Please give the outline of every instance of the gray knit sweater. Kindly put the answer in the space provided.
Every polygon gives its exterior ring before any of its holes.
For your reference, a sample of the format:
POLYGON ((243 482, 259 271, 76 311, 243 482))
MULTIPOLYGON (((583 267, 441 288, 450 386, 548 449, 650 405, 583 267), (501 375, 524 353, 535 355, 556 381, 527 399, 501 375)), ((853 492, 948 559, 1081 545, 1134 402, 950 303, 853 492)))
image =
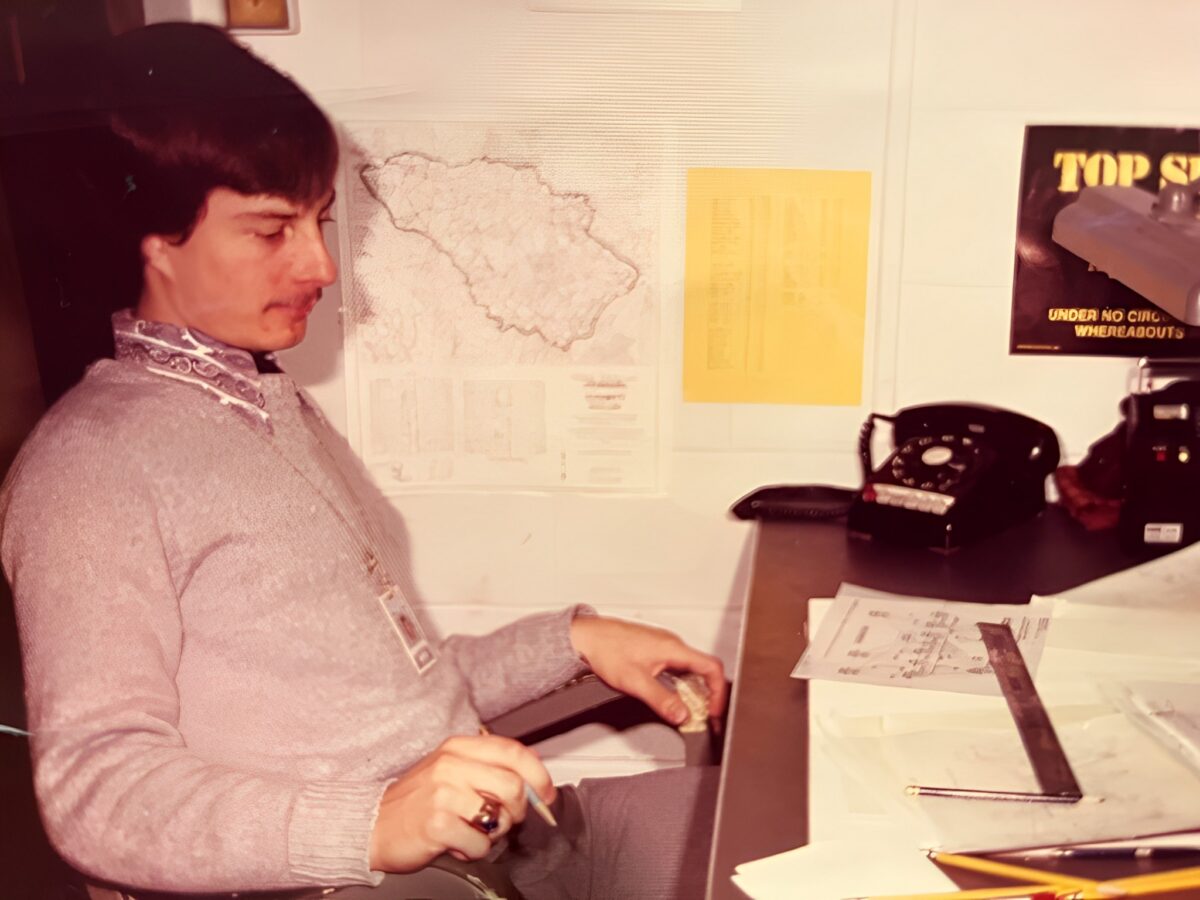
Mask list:
POLYGON ((99 362, 44 418, 25 445, 0 494, 0 558, 14 590, 23 654, 37 793, 48 834, 65 858, 86 873, 127 885, 164 890, 244 889, 377 882, 368 865, 369 838, 385 784, 453 734, 473 734, 484 720, 545 692, 584 669, 568 638, 573 609, 529 617, 486 637, 429 641, 407 601, 416 597, 401 533, 387 526, 385 505, 346 446, 285 374, 258 375, 249 356, 195 334, 119 318, 119 359, 99 362))

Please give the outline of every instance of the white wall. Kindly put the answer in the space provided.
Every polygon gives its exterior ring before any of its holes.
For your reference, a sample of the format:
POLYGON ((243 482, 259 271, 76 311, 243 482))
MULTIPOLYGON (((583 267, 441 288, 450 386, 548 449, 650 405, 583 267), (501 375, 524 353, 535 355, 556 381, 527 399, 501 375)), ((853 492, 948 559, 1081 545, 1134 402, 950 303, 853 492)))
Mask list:
MULTIPOLYGON (((855 430, 866 411, 942 399, 973 399, 1019 409, 1055 425, 1071 458, 1113 425, 1129 364, 1123 360, 1014 357, 1007 354, 1011 279, 1023 127, 1028 123, 1190 124, 1194 121, 1193 44, 1200 27, 1200 6, 1183 0, 744 0, 741 14, 582 15, 517 13, 492 26, 477 44, 481 93, 502 117, 534 116, 567 130, 583 123, 640 122, 662 137, 671 166, 662 179, 661 439, 667 449, 660 495, 612 497, 515 493, 404 495, 395 500, 411 528, 417 579, 433 619, 445 630, 481 631, 527 610, 586 600, 612 613, 662 622, 733 663, 737 622, 750 564, 749 530, 724 512, 735 498, 757 485, 784 481, 853 483, 855 430), (713 164, 866 169, 875 177, 864 402, 857 408, 737 407, 681 402, 683 170, 713 164)), ((298 79, 337 116, 359 116, 424 77, 409 60, 433 38, 407 16, 426 0, 301 0, 298 36, 251 38, 252 47, 298 79)), ((310 340, 286 359, 336 423, 346 427, 347 400, 336 293, 316 314, 310 340)), ((640 755, 642 766, 668 754, 660 741, 635 739, 618 748, 574 747, 581 757, 640 755)), ((631 766, 590 760, 592 768, 631 766)))

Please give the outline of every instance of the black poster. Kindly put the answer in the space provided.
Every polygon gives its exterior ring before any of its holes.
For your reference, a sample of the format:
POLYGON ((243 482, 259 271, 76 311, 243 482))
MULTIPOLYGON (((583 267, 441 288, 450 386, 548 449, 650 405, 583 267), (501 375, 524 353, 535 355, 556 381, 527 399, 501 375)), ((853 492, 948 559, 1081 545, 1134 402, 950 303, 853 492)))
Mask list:
POLYGON ((1168 182, 1183 184, 1200 179, 1200 129, 1088 126, 1028 126, 1025 135, 1015 259, 1010 351, 1016 353, 1167 357, 1200 355, 1200 328, 1185 325, 1121 283, 1089 268, 1089 264, 1051 239, 1055 215, 1074 200, 1084 186, 1115 185, 1140 188, 1155 194, 1168 182))

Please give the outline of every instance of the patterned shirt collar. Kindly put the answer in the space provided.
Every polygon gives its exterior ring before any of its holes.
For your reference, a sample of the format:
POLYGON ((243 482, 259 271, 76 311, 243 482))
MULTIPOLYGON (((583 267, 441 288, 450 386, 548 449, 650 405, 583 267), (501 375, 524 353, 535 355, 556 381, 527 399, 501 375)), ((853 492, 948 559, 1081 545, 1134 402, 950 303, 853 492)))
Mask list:
POLYGON ((251 353, 225 344, 197 330, 160 322, 137 319, 130 308, 113 314, 113 324, 116 358, 140 364, 153 373, 200 387, 224 404, 229 405, 270 428, 270 419, 259 373, 251 353))

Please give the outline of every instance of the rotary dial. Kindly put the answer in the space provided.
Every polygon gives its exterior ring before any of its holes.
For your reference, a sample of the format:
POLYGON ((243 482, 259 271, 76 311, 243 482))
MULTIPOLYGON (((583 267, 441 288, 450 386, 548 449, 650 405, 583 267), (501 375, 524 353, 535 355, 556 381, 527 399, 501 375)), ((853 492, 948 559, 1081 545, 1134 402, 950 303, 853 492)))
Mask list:
POLYGON ((961 482, 974 466, 981 452, 978 444, 969 436, 945 434, 912 438, 896 451, 891 462, 891 475, 895 483, 921 490, 945 493, 961 482))

